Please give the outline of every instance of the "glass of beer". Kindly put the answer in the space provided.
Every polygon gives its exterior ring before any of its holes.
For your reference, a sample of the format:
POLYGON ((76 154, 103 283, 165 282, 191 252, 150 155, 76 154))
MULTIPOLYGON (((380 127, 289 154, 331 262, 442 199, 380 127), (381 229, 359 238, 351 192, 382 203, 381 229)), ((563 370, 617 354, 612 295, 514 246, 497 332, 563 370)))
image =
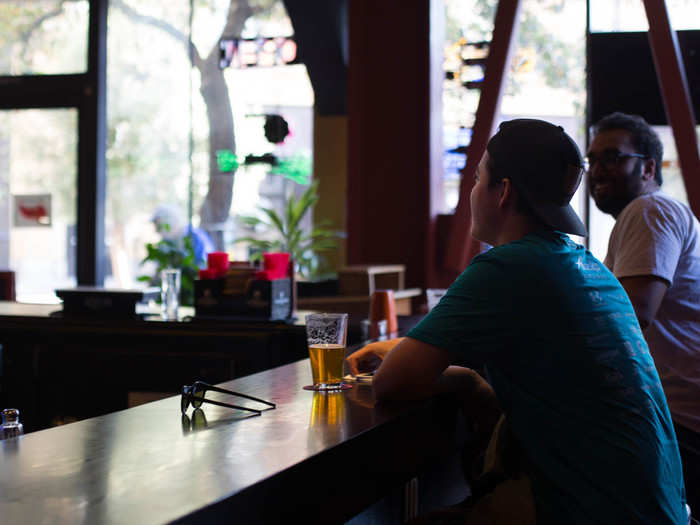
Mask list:
POLYGON ((313 384, 303 388, 310 390, 327 391, 348 389, 352 386, 343 383, 343 372, 346 344, 348 314, 323 313, 306 315, 306 329, 313 380, 313 384))

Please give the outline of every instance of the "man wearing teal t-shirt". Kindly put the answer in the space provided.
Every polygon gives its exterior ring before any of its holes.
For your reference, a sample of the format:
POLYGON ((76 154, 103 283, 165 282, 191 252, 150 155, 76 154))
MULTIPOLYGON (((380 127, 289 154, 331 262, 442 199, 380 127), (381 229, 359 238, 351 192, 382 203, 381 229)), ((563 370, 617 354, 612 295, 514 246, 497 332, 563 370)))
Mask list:
POLYGON ((521 119, 502 123, 480 163, 471 196, 472 236, 494 247, 475 258, 433 310, 403 339, 369 345, 347 358, 354 374, 381 360, 372 382, 377 400, 423 398, 439 392, 457 393, 476 418, 477 428, 490 433, 502 410, 504 417, 497 427, 518 452, 525 484, 516 485, 519 498, 526 492, 532 504, 508 515, 514 479, 506 480, 463 512, 466 523, 479 517, 479 523, 596 524, 686 524, 688 519, 679 453, 670 415, 657 373, 629 299, 615 277, 586 250, 569 239, 566 233, 587 234, 569 203, 581 180, 584 165, 578 148, 562 128, 539 120, 521 119), (487 383, 472 368, 484 368, 487 383))

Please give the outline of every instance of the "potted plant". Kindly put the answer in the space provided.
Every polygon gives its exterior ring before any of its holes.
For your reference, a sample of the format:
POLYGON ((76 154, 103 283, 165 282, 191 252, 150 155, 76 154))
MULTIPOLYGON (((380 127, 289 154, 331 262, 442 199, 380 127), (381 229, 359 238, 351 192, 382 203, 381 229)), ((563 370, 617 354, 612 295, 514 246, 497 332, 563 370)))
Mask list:
POLYGON ((239 216, 240 220, 249 227, 267 234, 272 234, 272 239, 265 239, 249 236, 237 239, 236 242, 247 242, 256 251, 251 256, 252 261, 261 258, 263 252, 289 252, 295 266, 295 271, 301 278, 313 278, 319 276, 321 260, 318 254, 336 249, 339 233, 329 228, 331 225, 330 221, 320 221, 308 232, 301 228, 302 219, 313 207, 319 198, 317 192, 318 182, 314 181, 297 200, 293 193, 286 201, 283 213, 279 214, 273 209, 259 206, 264 218, 252 216, 239 216))
POLYGON ((160 275, 162 270, 168 268, 177 268, 181 270, 181 279, 180 304, 184 306, 192 306, 194 302, 194 281, 198 274, 199 268, 195 261, 194 245, 191 235, 189 234, 180 239, 163 239, 156 243, 146 243, 147 254, 141 263, 151 261, 156 264, 156 270, 154 275, 143 275, 138 277, 138 281, 147 282, 152 286, 161 287, 160 275))

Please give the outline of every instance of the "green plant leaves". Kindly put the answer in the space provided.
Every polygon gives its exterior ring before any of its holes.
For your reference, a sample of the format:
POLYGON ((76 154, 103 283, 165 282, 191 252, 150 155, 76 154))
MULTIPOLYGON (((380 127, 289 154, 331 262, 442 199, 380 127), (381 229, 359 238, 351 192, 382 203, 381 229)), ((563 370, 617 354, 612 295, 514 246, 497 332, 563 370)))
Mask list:
POLYGON ((299 200, 295 200, 294 195, 290 196, 287 202, 286 207, 288 231, 294 231, 298 226, 305 214, 315 205, 318 200, 317 189, 318 185, 318 181, 314 181, 314 183, 300 196, 299 200))
POLYGON ((271 224, 285 237, 287 233, 283 220, 277 213, 276 211, 270 208, 266 208, 261 206, 259 208, 262 212, 266 214, 269 219, 271 224))
POLYGON ((152 286, 161 287, 160 271, 167 268, 179 268, 181 272, 181 286, 180 303, 185 306, 192 306, 194 302, 194 281, 198 274, 199 268, 196 263, 193 241, 191 235, 187 235, 179 240, 164 239, 156 243, 146 243, 147 256, 141 261, 142 264, 148 261, 153 261, 156 265, 155 275, 143 275, 136 278, 141 282, 147 282, 152 286))
POLYGON ((241 222, 247 226, 253 228, 261 224, 266 224, 260 218, 252 216, 248 216, 242 215, 238 217, 241 222))
POLYGON ((262 229, 273 232, 277 238, 273 240, 265 240, 250 236, 239 238, 234 242, 248 242, 256 253, 250 256, 253 260, 261 258, 261 252, 282 251, 289 252, 296 265, 296 272, 305 277, 312 277, 319 268, 318 253, 331 251, 337 248, 337 240, 341 234, 329 228, 333 225, 328 220, 319 221, 310 232, 305 232, 300 226, 303 219, 318 201, 319 197, 317 193, 318 181, 314 181, 298 198, 293 194, 287 199, 282 216, 273 209, 260 206, 260 211, 265 215, 264 219, 248 216, 238 216, 239 220, 249 228, 262 229))

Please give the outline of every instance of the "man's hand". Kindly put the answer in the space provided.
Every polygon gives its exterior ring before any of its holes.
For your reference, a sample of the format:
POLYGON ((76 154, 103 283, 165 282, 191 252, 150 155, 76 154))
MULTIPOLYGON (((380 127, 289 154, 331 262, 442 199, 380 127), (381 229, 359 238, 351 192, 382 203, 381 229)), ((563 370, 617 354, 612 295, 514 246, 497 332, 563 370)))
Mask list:
POLYGON ((359 373, 371 372, 377 369, 391 349, 399 343, 404 338, 398 338, 371 343, 356 351, 346 358, 351 374, 356 375, 359 373))

